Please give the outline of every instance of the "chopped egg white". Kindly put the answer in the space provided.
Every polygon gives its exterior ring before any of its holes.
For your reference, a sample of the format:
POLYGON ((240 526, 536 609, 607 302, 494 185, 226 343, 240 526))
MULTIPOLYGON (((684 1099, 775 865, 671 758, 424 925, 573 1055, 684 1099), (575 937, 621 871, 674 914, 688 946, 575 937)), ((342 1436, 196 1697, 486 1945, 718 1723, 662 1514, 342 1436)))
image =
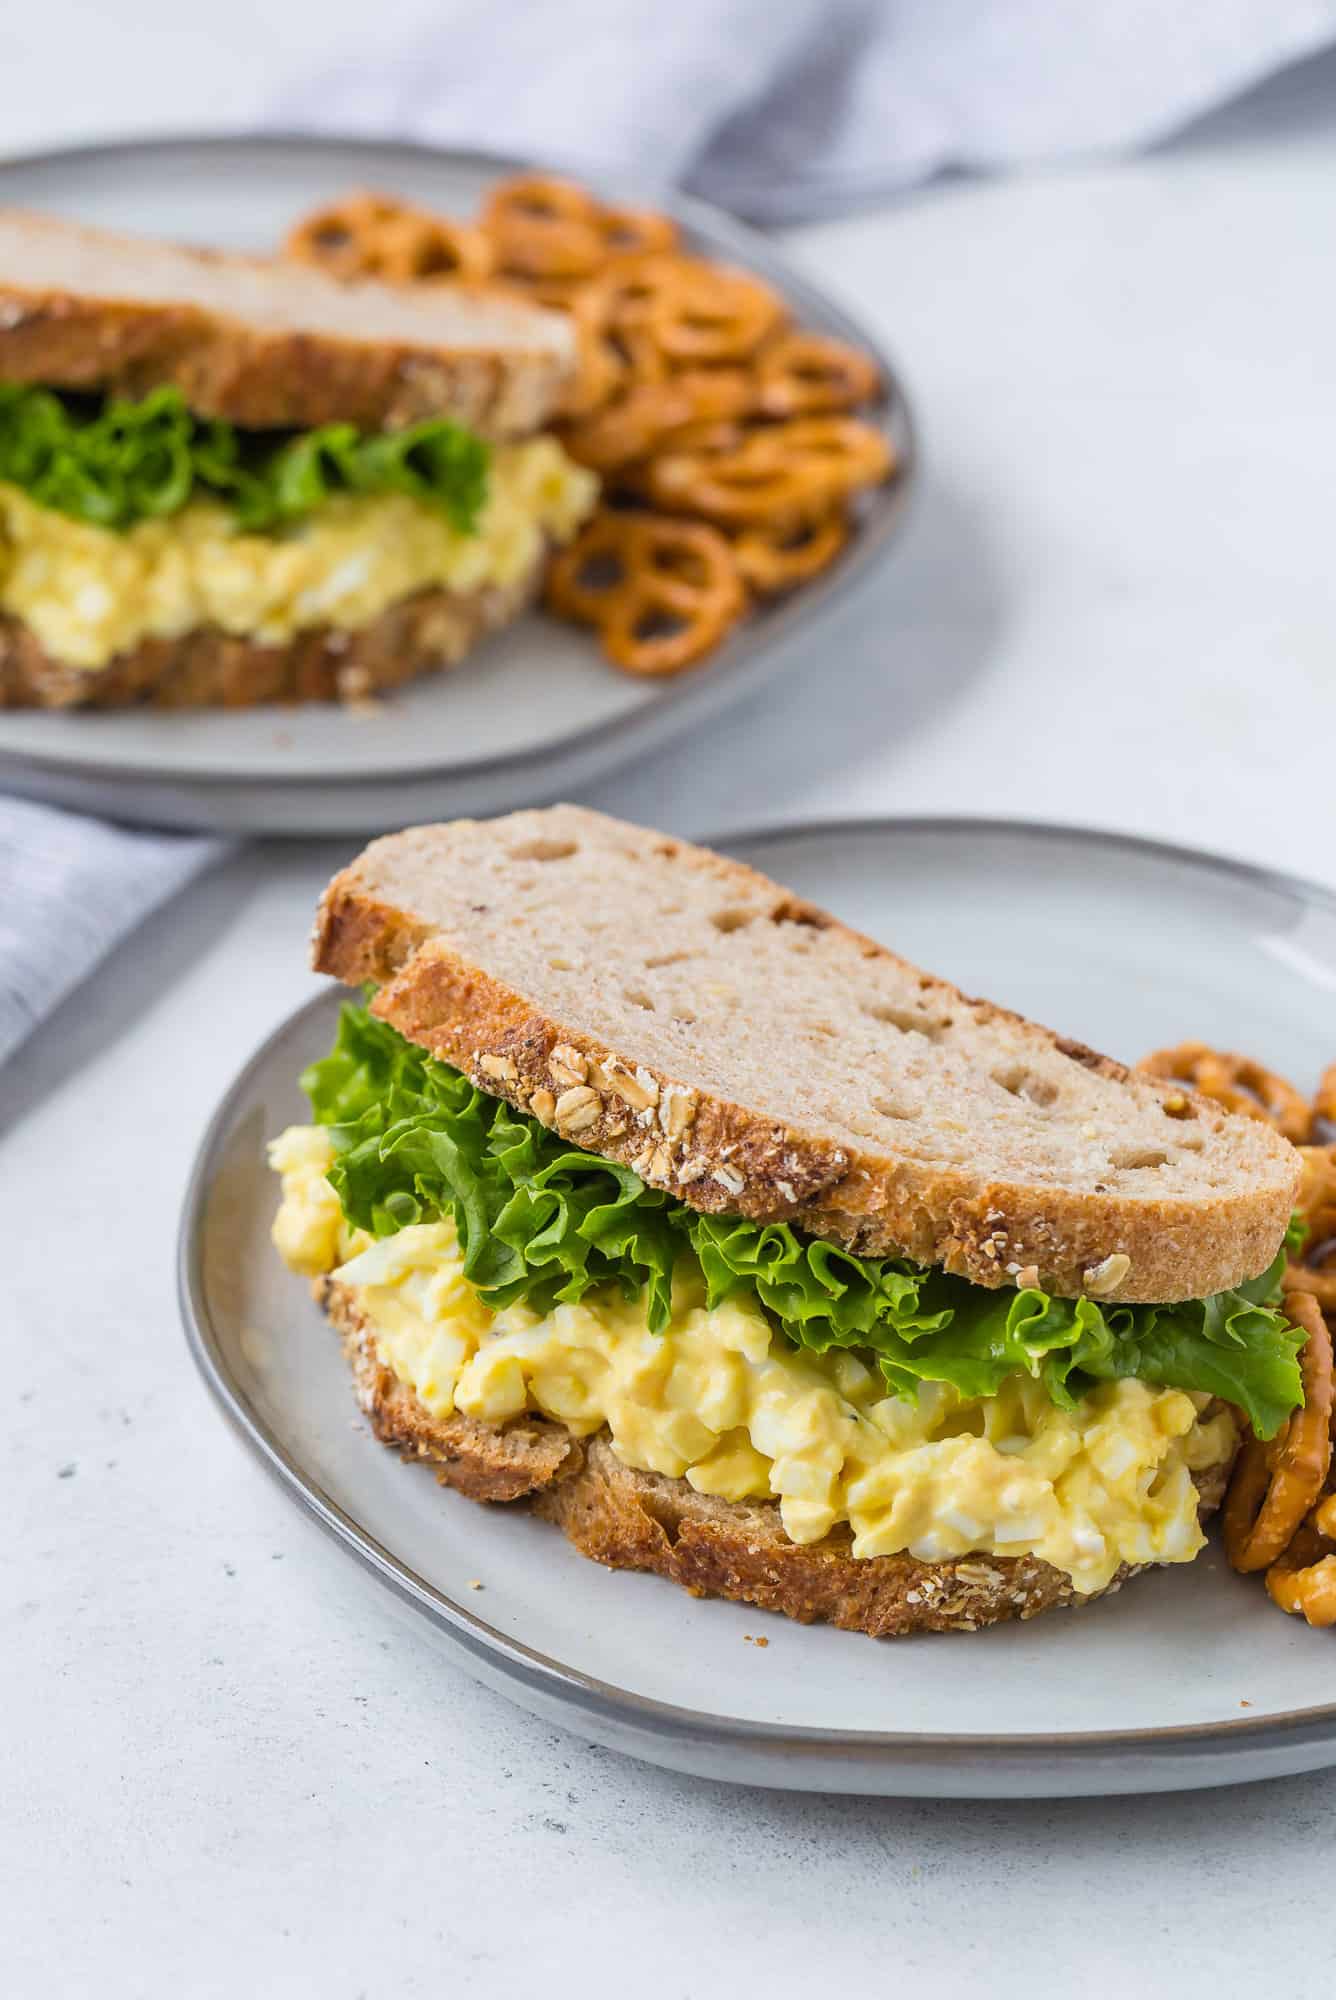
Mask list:
POLYGON ((451 1222, 418 1225, 377 1241, 348 1228, 324 1174, 333 1155, 320 1128, 291 1128, 270 1149, 284 1189, 273 1238, 292 1267, 311 1274, 333 1270, 354 1291, 382 1359, 436 1417, 458 1412, 495 1424, 538 1410, 583 1436, 606 1427, 614 1451, 630 1466, 688 1480, 698 1491, 731 1500, 773 1496, 790 1539, 812 1543, 847 1522, 855 1558, 907 1552, 928 1562, 980 1553, 1037 1556, 1068 1574, 1083 1594, 1105 1587, 1122 1563, 1185 1562, 1203 1545, 1192 1473, 1227 1460, 1236 1441, 1232 1416, 1201 1417, 1209 1399, 1128 1380, 1099 1385, 1070 1412, 1054 1407, 1041 1385, 1018 1373, 992 1398, 964 1398, 944 1384, 923 1384, 916 1403, 887 1395, 881 1375, 848 1351, 819 1356, 792 1348, 773 1330, 758 1301, 746 1294, 709 1310, 700 1273, 685 1259, 675 1286, 671 1321, 662 1335, 649 1332, 642 1303, 609 1289, 541 1314, 521 1305, 491 1312, 467 1282, 451 1222))

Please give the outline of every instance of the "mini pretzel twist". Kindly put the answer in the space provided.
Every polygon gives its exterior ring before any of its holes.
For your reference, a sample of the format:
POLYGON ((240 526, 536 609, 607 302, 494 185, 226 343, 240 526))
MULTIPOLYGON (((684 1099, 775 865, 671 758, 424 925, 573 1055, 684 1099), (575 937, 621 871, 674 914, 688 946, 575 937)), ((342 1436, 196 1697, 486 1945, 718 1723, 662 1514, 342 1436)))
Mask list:
POLYGON ((746 594, 726 539, 704 524, 604 510, 555 558, 548 576, 548 602, 557 612, 598 629, 606 654, 626 673, 657 678, 679 673, 713 648, 746 607, 746 594))
POLYGON ((546 284, 590 278, 614 257, 670 252, 677 241, 677 227, 671 218, 657 213, 603 205, 586 189, 561 178, 523 174, 504 180, 492 188, 482 209, 481 226, 493 245, 498 269, 520 279, 546 284))
POLYGON ((735 447, 718 452, 665 450, 647 468, 646 483, 651 500, 664 509, 698 515, 726 527, 789 524, 821 518, 859 489, 879 483, 892 470, 893 458, 887 438, 872 426, 847 417, 801 418, 751 431, 735 447))
POLYGON ((286 254, 322 268, 341 279, 374 278, 397 283, 449 278, 465 282, 482 282, 493 270, 491 245, 479 229, 422 211, 392 197, 365 191, 324 207, 301 221, 285 241, 286 254))
POLYGON ((1306 1225, 1305 1241, 1287 1266, 1286 1283, 1296 1289, 1306 1290, 1314 1296, 1325 1313, 1336 1313, 1336 1230, 1336 1145, 1298 1147, 1303 1169, 1295 1207, 1306 1225))
POLYGON ((790 329, 767 341, 756 357, 758 406, 766 415, 776 417, 847 412, 876 399, 881 387, 878 369, 869 356, 843 342, 812 332, 790 329))
POLYGON ((1258 1063, 1234 1053, 1218 1051, 1201 1042, 1187 1041, 1173 1048, 1159 1050, 1144 1058, 1138 1067, 1145 1074, 1183 1083, 1229 1110, 1267 1121, 1294 1143, 1301 1143, 1309 1134, 1313 1114, 1308 1103, 1289 1081, 1258 1063))
POLYGON ((746 374, 738 369, 685 371, 657 380, 635 382, 621 395, 581 423, 569 426, 562 436, 566 449, 580 462, 607 476, 640 459, 699 425, 714 425, 742 414, 749 408, 754 390, 746 374))
POLYGON ((739 570, 750 587, 761 596, 783 593, 811 579, 833 563, 849 539, 850 525, 847 513, 837 509, 822 517, 794 524, 754 524, 735 537, 733 546, 739 570))
POLYGON ((746 272, 680 254, 663 254, 618 260, 605 277, 612 323, 620 328, 644 330, 670 365, 677 367, 737 364, 753 356, 764 339, 782 324, 787 312, 783 302, 769 286, 746 272))
POLYGON ((1250 1434, 1244 1441, 1223 1508, 1223 1532, 1227 1556, 1235 1569, 1247 1573, 1269 1568, 1283 1556, 1297 1529, 1322 1494, 1332 1457, 1331 1425, 1333 1394, 1331 1338, 1317 1302, 1311 1293, 1290 1291, 1284 1297, 1285 1316, 1308 1336, 1300 1359, 1304 1400, 1269 1445, 1250 1434))

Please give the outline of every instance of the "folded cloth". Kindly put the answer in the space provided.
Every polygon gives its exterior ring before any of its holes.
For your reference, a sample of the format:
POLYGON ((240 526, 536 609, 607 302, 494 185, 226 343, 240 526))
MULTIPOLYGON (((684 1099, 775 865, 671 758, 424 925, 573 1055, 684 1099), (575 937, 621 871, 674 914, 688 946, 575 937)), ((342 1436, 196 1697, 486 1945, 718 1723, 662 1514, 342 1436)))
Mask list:
POLYGON ((757 220, 788 221, 838 213, 953 168, 994 168, 1134 149, 1161 140, 1213 107, 1336 38, 1336 0, 1222 0, 1170 8, 1160 0, 1111 0, 1074 6, 1032 0, 671 0, 448 0, 415 32, 395 44, 380 26, 374 43, 318 64, 275 103, 278 123, 383 138, 406 137, 517 155, 569 170, 629 177, 647 188, 679 185, 757 220))
POLYGON ((228 849, 226 843, 208 838, 131 830, 23 800, 0 797, 0 1064, 29 1032, 140 921, 228 849))

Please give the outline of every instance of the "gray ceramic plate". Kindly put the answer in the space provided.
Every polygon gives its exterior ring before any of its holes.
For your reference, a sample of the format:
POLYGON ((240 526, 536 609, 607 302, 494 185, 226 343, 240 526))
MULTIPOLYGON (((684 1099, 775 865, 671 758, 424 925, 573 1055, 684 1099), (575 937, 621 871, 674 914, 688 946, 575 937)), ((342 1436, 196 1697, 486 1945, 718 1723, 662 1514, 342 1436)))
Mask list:
MULTIPOLYGON (((267 1240, 275 1193, 263 1164, 264 1141, 303 1112, 296 1074, 330 1039, 338 996, 330 993, 299 1012, 259 1051, 227 1095, 204 1140, 182 1220, 181 1295, 192 1348, 213 1393, 253 1450, 341 1547, 421 1614, 455 1659, 532 1710, 613 1747, 691 1772, 773 1785, 890 1794, 1022 1796, 1143 1791, 1260 1778, 1336 1763, 1336 1700, 1331 1637, 1278 1614, 1256 1582, 1235 1578, 1214 1546, 1188 1568, 1149 1574, 1106 1603, 1011 1628, 882 1643, 690 1596, 657 1579, 607 1572, 577 1556, 551 1529, 510 1510, 481 1508, 438 1488, 426 1468, 406 1467, 349 1421, 352 1396, 337 1345, 300 1282, 283 1271, 267 1240)), ((1191 1035, 1244 1049, 1304 1080, 1329 1059, 1336 972, 1336 897, 1304 884, 1185 852, 1097 835, 1003 824, 911 821, 815 828, 729 840, 730 849, 950 978, 1126 1057, 1191 1035)))
MULTIPOLYGON (((707 252, 756 269, 788 297, 799 320, 877 353, 887 388, 878 417, 896 444, 901 472, 870 497, 846 554, 822 578, 747 622, 703 670, 669 681, 636 681, 609 668, 588 635, 534 613, 484 646, 457 671, 403 689, 371 720, 328 707, 163 713, 138 710, 100 714, 0 712, 0 783, 9 790, 123 818, 215 830, 304 834, 378 831, 416 819, 484 813, 558 797, 692 727, 796 663, 816 621, 876 566, 901 519, 913 476, 914 444, 905 397, 875 338, 806 281, 759 234, 696 202, 673 204, 690 240, 707 252)), ((457 214, 471 212, 488 183, 514 163, 412 147, 310 139, 251 137, 118 145, 0 163, 0 204, 57 210, 91 222, 238 248, 272 248, 298 213, 353 186, 384 187, 457 214)), ((636 189, 617 188, 614 198, 634 201, 636 189)))

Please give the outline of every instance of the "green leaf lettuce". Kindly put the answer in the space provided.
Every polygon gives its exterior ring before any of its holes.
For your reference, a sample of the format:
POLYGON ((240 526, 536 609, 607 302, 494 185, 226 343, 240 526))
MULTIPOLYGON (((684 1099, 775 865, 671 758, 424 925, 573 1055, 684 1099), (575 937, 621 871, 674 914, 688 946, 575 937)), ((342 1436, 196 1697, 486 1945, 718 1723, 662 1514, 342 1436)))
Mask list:
POLYGON ((226 422, 197 420, 176 388, 163 387, 136 401, 79 398, 38 387, 0 382, 0 481, 22 488, 35 503, 92 525, 114 530, 178 513, 195 494, 209 495, 229 506, 242 530, 269 534, 309 516, 336 493, 401 493, 438 508, 461 534, 473 532, 486 497, 489 454, 484 442, 454 422, 437 418, 382 435, 363 436, 350 424, 332 424, 291 436, 241 432, 226 422))
POLYGON ((990 1396, 1017 1370, 1042 1381, 1055 1404, 1068 1408, 1097 1381, 1133 1377, 1154 1385, 1214 1393, 1242 1409, 1260 1437, 1271 1437, 1301 1398, 1297 1353, 1304 1337, 1276 1311, 1286 1252, 1261 1277, 1212 1298, 1165 1305, 1102 1305, 1092 1298, 1058 1299, 1034 1288, 989 1290, 898 1258, 866 1258, 781 1225, 699 1214, 641 1180, 631 1169, 579 1150, 412 1045, 362 1007, 347 1005, 332 1053, 301 1078, 318 1122, 331 1128, 337 1155, 330 1176, 349 1221, 378 1235, 448 1215, 457 1225, 466 1274, 491 1306, 523 1300, 540 1312, 611 1283, 629 1298, 645 1293, 649 1327, 661 1332, 669 1319, 673 1268, 688 1249, 699 1259, 711 1307, 739 1292, 754 1293, 790 1342, 817 1353, 844 1346, 876 1356, 890 1392, 912 1397, 922 1380, 948 1382, 965 1396, 990 1396))

